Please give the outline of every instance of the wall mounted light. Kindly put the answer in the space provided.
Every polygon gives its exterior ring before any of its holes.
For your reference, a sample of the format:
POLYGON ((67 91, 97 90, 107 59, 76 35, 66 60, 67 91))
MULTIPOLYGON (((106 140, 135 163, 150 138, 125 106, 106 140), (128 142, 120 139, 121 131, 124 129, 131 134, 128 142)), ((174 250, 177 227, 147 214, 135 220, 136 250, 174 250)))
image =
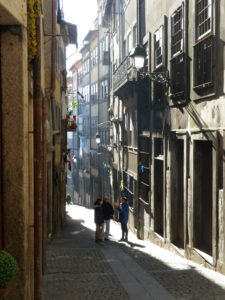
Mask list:
POLYGON ((168 70, 160 72, 144 72, 140 70, 144 67, 146 56, 146 52, 144 47, 138 44, 130 55, 133 60, 133 67, 137 69, 139 77, 142 78, 150 78, 150 80, 155 81, 159 83, 166 84, 168 85, 169 83, 169 74, 168 70))
POLYGON ((96 135, 95 139, 96 137, 96 144, 100 144, 101 143, 101 139, 99 133, 97 131, 96 135))
POLYGON ((146 52, 144 47, 138 44, 133 50, 130 55, 133 59, 133 66, 138 70, 142 69, 144 66, 146 56, 146 52))

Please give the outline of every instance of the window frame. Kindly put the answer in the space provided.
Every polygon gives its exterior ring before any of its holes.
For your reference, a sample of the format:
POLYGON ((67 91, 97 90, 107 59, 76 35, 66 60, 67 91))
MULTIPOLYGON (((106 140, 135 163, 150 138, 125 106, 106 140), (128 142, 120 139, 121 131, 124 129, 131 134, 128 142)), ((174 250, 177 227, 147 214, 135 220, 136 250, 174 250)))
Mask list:
POLYGON ((133 208, 134 200, 134 189, 135 181, 134 177, 130 175, 127 171, 128 170, 124 170, 123 173, 124 190, 124 193, 125 195, 128 199, 129 207, 132 208, 133 208))
MULTIPOLYGON (((215 68, 212 67, 215 66, 216 66, 216 60, 215 56, 216 46, 216 37, 212 35, 211 35, 209 36, 208 36, 202 40, 194 46, 194 69, 193 67, 194 75, 193 77, 194 81, 193 87, 196 92, 201 92, 199 91, 209 89, 211 90, 210 94, 213 93, 212 88, 214 91, 216 83, 216 79, 215 68), (197 56, 196 52, 198 51, 202 44, 204 48, 204 50, 203 51, 209 47, 204 46, 211 40, 212 45, 211 47, 212 51, 211 58, 211 81, 203 82, 199 84, 199 79, 197 79, 198 72, 197 71, 197 63, 198 57, 201 57, 205 55, 206 52, 203 52, 202 55, 197 56)), ((201 69, 205 69, 203 65, 201 69)), ((207 62, 207 66, 209 63, 210 62, 207 62)), ((204 61, 204 56, 203 58, 204 61)))
POLYGON ((166 68, 167 66, 167 47, 168 49, 167 40, 167 18, 168 17, 164 16, 164 22, 159 26, 158 27, 155 31, 153 35, 153 59, 154 63, 153 65, 154 71, 159 70, 157 69, 166 68), (155 43, 155 38, 156 32, 160 29, 158 28, 162 28, 162 47, 161 45, 162 51, 162 61, 161 63, 157 65, 156 63, 155 50, 156 52, 155 43))
POLYGON ((170 52, 171 50, 170 69, 170 76, 171 80, 170 89, 170 98, 178 104, 187 101, 190 81, 190 71, 189 73, 190 68, 188 60, 188 51, 187 42, 188 38, 187 9, 187 1, 185 0, 181 4, 172 14, 170 17, 171 27, 171 34, 170 32, 171 43, 170 52), (175 15, 181 8, 182 17, 181 22, 182 26, 182 30, 181 49, 173 53, 173 46, 172 42, 173 34, 173 24, 172 19, 175 15), (177 70, 179 70, 182 72, 182 76, 178 76, 180 80, 176 83, 177 77, 177 70), (182 90, 178 88, 182 84, 182 90), (181 66, 179 69, 179 64, 181 66))
MULTIPOLYGON (((174 57, 180 53, 185 51, 184 46, 185 46, 184 43, 185 35, 184 37, 185 23, 185 19, 184 12, 185 14, 184 7, 184 3, 182 3, 173 13, 170 18, 171 24, 171 58, 173 58, 174 57), (173 22, 173 17, 174 19, 176 15, 179 11, 180 9, 181 11, 182 16, 180 22, 182 26, 182 39, 180 40, 181 48, 175 52, 173 52, 173 46, 176 46, 173 43, 173 38, 175 37, 174 32, 174 23, 175 25, 178 23, 173 22)), ((177 31, 176 35, 178 33, 177 31)))
POLYGON ((126 49, 127 56, 130 54, 133 48, 133 38, 132 31, 129 31, 128 35, 127 36, 127 44, 126 42, 127 51, 126 49))
POLYGON ((102 101, 106 101, 108 100, 109 92, 109 84, 108 79, 105 79, 101 81, 101 97, 102 101))
MULTIPOLYGON (((168 40, 167 36, 168 32, 167 27, 167 18, 168 17, 164 16, 164 20, 161 24, 155 31, 152 38, 153 42, 152 48, 153 48, 152 52, 153 56, 153 72, 165 72, 167 69, 167 63, 168 59, 167 57, 168 49, 168 45, 167 40, 168 40), (155 44, 156 46, 156 32, 160 29, 158 28, 162 28, 162 43, 161 47, 162 55, 162 60, 160 64, 156 64, 156 59, 155 55, 156 49, 155 44)), ((163 84, 155 81, 152 81, 152 96, 153 108, 156 109, 163 109, 165 105, 166 97, 167 90, 166 85, 163 84)))
POLYGON ((211 14, 210 25, 210 29, 202 34, 200 35, 198 35, 197 20, 197 1, 203 1, 201 0, 195 0, 195 11, 194 15, 195 21, 195 41, 196 43, 200 41, 208 36, 212 34, 216 34, 214 33, 215 29, 215 22, 214 24, 215 17, 215 13, 214 9, 215 5, 215 1, 213 0, 208 0, 206 1, 211 1, 211 14))
POLYGON ((154 68, 156 69, 160 68, 163 64, 163 55, 164 55, 163 51, 164 35, 164 26, 163 24, 158 27, 158 28, 154 33, 154 68), (156 37, 157 31, 158 33, 161 28, 162 31, 161 36, 161 46, 157 48, 156 49, 156 45, 157 41, 160 41, 160 40, 159 38, 156 42, 156 37), (159 58, 159 54, 158 56, 156 56, 156 52, 160 49, 161 49, 161 62, 157 64, 157 58, 159 58))
MULTIPOLYGON (((198 94, 203 97, 207 97, 211 95, 215 95, 216 91, 217 76, 216 73, 216 52, 217 40, 216 36, 217 32, 216 28, 217 14, 217 7, 216 2, 215 0, 211 0, 211 26, 210 30, 209 30, 200 36, 197 36, 197 32, 196 9, 196 5, 198 0, 195 0, 195 8, 194 19, 195 29, 194 44, 193 49, 194 47, 193 64, 193 74, 194 72, 193 81, 193 90, 198 94), (196 53, 201 46, 203 44, 207 44, 209 40, 212 40, 212 53, 211 58, 212 56, 211 65, 211 78, 212 78, 210 82, 203 82, 199 84, 198 80, 197 79, 197 71, 196 73, 198 57, 196 53)), ((202 54, 203 56, 206 52, 202 54)), ((206 46, 204 46, 205 48, 206 50, 206 46)))

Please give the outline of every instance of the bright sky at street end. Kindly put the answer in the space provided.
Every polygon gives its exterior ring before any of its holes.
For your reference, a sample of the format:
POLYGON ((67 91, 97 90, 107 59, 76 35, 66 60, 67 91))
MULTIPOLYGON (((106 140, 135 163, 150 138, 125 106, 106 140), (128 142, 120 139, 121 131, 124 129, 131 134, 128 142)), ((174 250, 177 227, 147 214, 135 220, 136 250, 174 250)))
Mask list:
POLYGON ((81 48, 83 40, 87 34, 89 30, 94 28, 94 21, 97 16, 97 0, 63 0, 64 16, 66 21, 77 25, 78 39, 78 51, 75 45, 69 45, 67 48, 67 69, 69 69, 72 64, 80 57, 79 53, 79 49, 81 48), (76 52, 76 54, 72 54, 76 52))

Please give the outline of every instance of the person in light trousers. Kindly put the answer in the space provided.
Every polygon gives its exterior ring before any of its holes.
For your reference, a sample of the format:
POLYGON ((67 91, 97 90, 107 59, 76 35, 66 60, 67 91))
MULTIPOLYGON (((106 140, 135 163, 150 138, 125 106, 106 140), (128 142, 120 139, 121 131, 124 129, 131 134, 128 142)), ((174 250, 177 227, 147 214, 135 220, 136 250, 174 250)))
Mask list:
POLYGON ((108 197, 104 197, 103 200, 102 208, 103 210, 104 224, 103 228, 104 236, 104 240, 107 241, 109 240, 110 224, 110 220, 113 219, 114 210, 113 207, 109 201, 109 199, 108 197))

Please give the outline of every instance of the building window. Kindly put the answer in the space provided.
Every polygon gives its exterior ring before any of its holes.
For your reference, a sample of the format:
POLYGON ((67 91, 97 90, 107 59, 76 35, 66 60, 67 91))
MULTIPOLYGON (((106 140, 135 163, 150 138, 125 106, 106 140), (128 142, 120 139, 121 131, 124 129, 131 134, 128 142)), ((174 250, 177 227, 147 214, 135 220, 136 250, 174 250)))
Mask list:
POLYGON ((134 181, 133 177, 128 174, 129 173, 123 172, 124 191, 124 194, 127 199, 128 199, 128 203, 130 207, 133 207, 134 189, 134 181))
POLYGON ((115 32, 117 28, 117 17, 116 10, 117 10, 116 6, 116 2, 114 0, 112 10, 112 31, 115 32))
POLYGON ((85 85, 87 86, 83 87, 82 91, 83 99, 86 101, 84 102, 89 102, 90 98, 89 100, 89 87, 90 89, 89 85, 85 85))
POLYGON ((163 63, 163 25, 155 32, 154 37, 154 64, 155 68, 156 68, 160 67, 163 63))
POLYGON ((187 72, 188 70, 185 68, 186 64, 186 56, 183 52, 181 54, 174 57, 171 61, 171 86, 170 84, 171 92, 171 98, 174 100, 186 100, 186 84, 188 79, 187 72))
POLYGON ((129 54, 133 48, 133 45, 132 36, 131 32, 130 32, 127 37, 127 55, 129 55, 129 54))
POLYGON ((98 117, 92 117, 91 120, 91 137, 94 138, 95 138, 97 130, 98 117))
POLYGON ((95 104, 97 103, 98 95, 98 85, 99 84, 95 83, 91 85, 91 94, 90 101, 91 99, 91 104, 95 104))
POLYGON ((171 47, 172 57, 183 50, 183 10, 183 6, 180 6, 174 13, 171 17, 171 47))
POLYGON ((140 40, 141 44, 143 43, 143 39, 146 33, 145 26, 146 25, 145 22, 145 0, 140 0, 139 5, 140 5, 139 8, 139 13, 140 13, 139 17, 140 27, 140 40))
POLYGON ((102 101, 104 101, 108 99, 108 80, 103 80, 101 83, 101 87, 102 101))
POLYGON ((109 45, 108 47, 109 41, 108 36, 106 36, 101 40, 100 45, 100 60, 102 61, 104 57, 104 53, 109 51, 109 45))
POLYGON ((83 62, 82 67, 82 75, 85 76, 89 71, 89 60, 87 59, 83 62))
POLYGON ((135 48, 137 44, 137 26, 136 23, 133 27, 133 31, 132 29, 133 33, 133 48, 135 48))
POLYGON ((127 55, 125 54, 127 54, 126 51, 126 40, 123 41, 122 50, 122 60, 124 60, 127 55))
POLYGON ((210 36, 199 43, 194 47, 194 89, 197 91, 210 89, 209 93, 213 92, 212 88, 213 88, 215 80, 215 38, 214 36, 210 36))
POLYGON ((96 48, 92 50, 91 55, 91 68, 93 68, 98 62, 98 49, 96 46, 96 48))
POLYGON ((140 188, 139 199, 147 203, 149 202, 149 196, 150 176, 150 150, 149 146, 150 144, 150 140, 149 136, 141 135, 139 137, 140 144, 139 145, 139 184, 140 188))
POLYGON ((138 138, 137 123, 137 109, 132 112, 133 121, 133 125, 132 140, 132 145, 135 149, 138 145, 138 138))
POLYGON ((184 49, 184 42, 186 27, 184 15, 185 15, 185 7, 183 3, 172 15, 171 18, 171 57, 172 57, 170 65, 171 65, 170 71, 171 73, 171 99, 181 102, 185 101, 187 97, 187 84, 189 81, 188 75, 187 52, 186 54, 187 49, 184 49))
MULTIPOLYGON (((155 31, 154 36, 154 68, 156 72, 161 72, 166 71, 167 58, 166 55, 167 51, 166 36, 167 21, 166 16, 164 20, 164 25, 162 25, 155 31)), ((153 104, 155 109, 160 109, 164 106, 165 102, 166 89, 165 85, 159 82, 154 81, 153 84, 153 104)))
POLYGON ((89 117, 84 117, 83 122, 83 135, 85 136, 89 136, 90 134, 90 123, 89 125, 90 120, 89 117))
POLYGON ((196 0, 196 39, 198 40, 212 31, 212 0, 196 0))
POLYGON ((196 24, 196 44, 194 47, 194 88, 196 92, 202 96, 211 94, 215 92, 215 75, 216 53, 216 46, 215 29, 212 24, 216 22, 213 19, 213 7, 215 2, 211 0, 196 0, 195 14, 196 24))

